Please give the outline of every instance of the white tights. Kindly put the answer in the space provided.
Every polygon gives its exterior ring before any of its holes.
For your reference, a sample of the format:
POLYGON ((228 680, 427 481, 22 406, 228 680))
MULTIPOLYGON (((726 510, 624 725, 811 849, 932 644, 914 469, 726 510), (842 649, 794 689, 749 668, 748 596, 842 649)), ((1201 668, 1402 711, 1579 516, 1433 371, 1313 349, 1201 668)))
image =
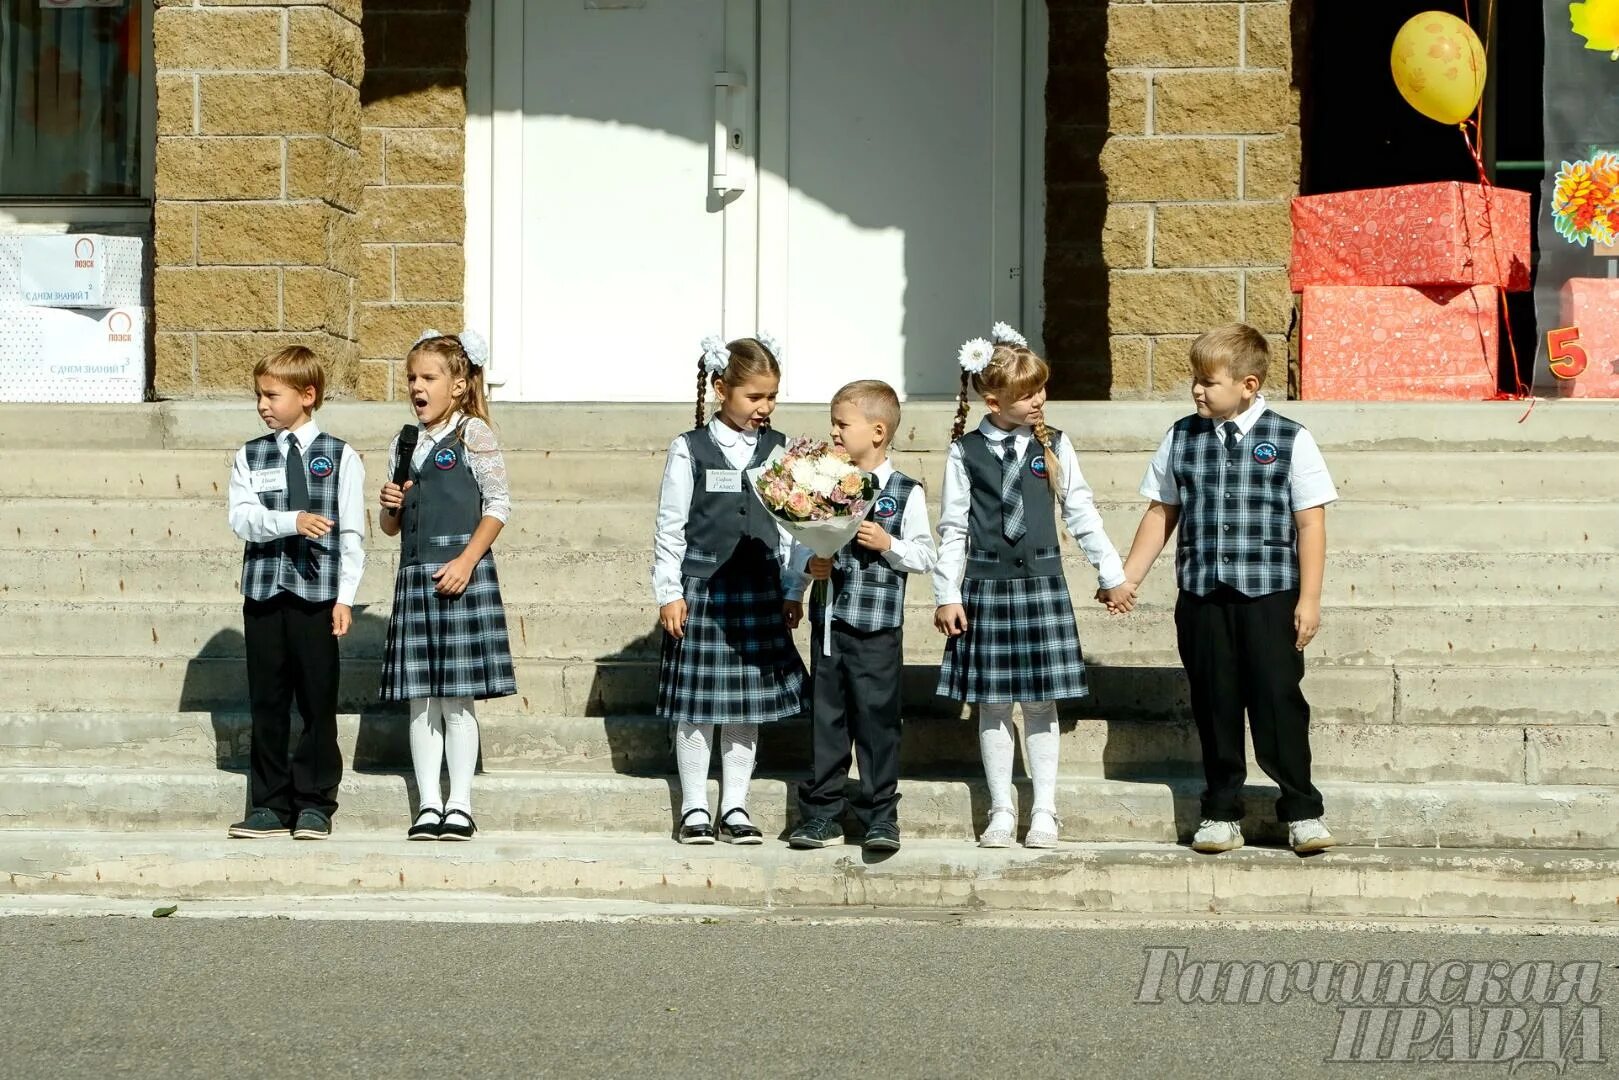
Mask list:
MULTIPOLYGON (((720 817, 733 809, 741 808, 745 819, 747 797, 756 759, 758 724, 728 723, 721 725, 722 775, 720 817)), ((712 741, 715 724, 679 721, 676 734, 676 754, 682 794, 681 813, 696 809, 708 810, 707 782, 712 752, 712 741)))
POLYGON ((479 752, 479 732, 472 697, 430 697, 410 700, 410 747, 421 809, 472 811, 471 788, 479 752), (443 801, 440 785, 440 771, 447 759, 450 779, 449 799, 443 801))
MULTIPOLYGON (((1056 701, 1021 703, 1028 762, 1033 788, 1032 814, 1044 813, 1055 816, 1055 793, 1060 741, 1056 701)), ((979 739, 991 804, 991 817, 1004 813, 1009 819, 1015 814, 1012 792, 1012 781, 1015 735, 1012 728, 1012 703, 979 705, 979 739)))

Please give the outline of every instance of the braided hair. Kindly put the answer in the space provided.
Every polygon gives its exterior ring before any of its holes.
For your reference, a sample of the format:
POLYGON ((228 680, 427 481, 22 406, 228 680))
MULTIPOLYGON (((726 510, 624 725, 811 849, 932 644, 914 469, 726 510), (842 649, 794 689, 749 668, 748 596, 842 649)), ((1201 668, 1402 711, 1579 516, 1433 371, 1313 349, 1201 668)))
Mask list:
MULTIPOLYGON (((990 361, 983 370, 975 374, 962 370, 957 412, 951 437, 953 443, 963 435, 969 411, 968 389, 974 390, 982 397, 993 397, 1002 402, 1015 402, 1036 393, 1049 382, 1050 370, 1047 362, 1027 346, 999 342, 994 345, 990 361)), ((1062 507, 1063 491, 1060 461, 1049 429, 1043 419, 1034 425, 1034 435, 1044 449, 1047 468, 1047 480, 1058 506, 1062 507)))
POLYGON ((781 377, 781 368, 778 360, 771 350, 756 338, 746 337, 727 343, 728 360, 724 369, 710 378, 703 355, 697 359, 695 426, 701 428, 709 421, 707 395, 711 385, 723 383, 727 386, 737 386, 751 378, 759 376, 781 377))

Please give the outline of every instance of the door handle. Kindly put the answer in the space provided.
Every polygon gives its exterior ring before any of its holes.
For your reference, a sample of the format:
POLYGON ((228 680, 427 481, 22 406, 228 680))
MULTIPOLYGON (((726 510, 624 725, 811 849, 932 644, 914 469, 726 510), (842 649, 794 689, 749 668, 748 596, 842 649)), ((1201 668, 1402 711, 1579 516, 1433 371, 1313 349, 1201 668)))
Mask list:
POLYGON ((747 181, 745 164, 748 139, 745 130, 747 80, 745 75, 733 72, 716 72, 713 77, 714 107, 713 158, 711 188, 717 194, 745 190, 747 181))

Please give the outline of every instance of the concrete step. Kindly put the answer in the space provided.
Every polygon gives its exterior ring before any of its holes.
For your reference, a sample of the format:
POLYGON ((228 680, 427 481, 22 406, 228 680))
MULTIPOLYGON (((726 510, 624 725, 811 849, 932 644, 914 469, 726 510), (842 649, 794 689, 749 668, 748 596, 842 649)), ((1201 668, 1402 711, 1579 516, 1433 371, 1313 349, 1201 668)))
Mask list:
POLYGON ((1068 844, 1051 851, 985 850, 948 840, 906 839, 902 852, 870 859, 851 846, 804 852, 769 843, 759 847, 680 847, 667 840, 593 835, 486 833, 468 845, 409 843, 396 830, 365 833, 340 816, 335 837, 319 845, 289 840, 230 841, 218 832, 124 835, 18 830, 0 832, 0 896, 131 898, 182 904, 223 898, 468 896, 603 899, 710 905, 1096 913, 1192 917, 1227 916, 1577 920, 1606 926, 1616 918, 1612 882, 1619 877, 1619 853, 1338 848, 1320 858, 1300 859, 1286 851, 1252 846, 1214 858, 1166 844, 1068 844))
MULTIPOLYGON (((1619 847, 1619 789, 1611 787, 1472 783, 1414 784, 1320 781, 1330 824, 1346 843, 1415 847, 1602 849, 1619 847)), ((231 772, 121 769, 65 769, 0 767, 0 828, 80 828, 131 831, 221 828, 246 807, 246 777, 231 772)), ((481 776, 475 788, 476 813, 487 826, 503 830, 672 836, 680 802, 676 778, 579 773, 502 771, 481 776)), ((1056 800, 1065 840, 1183 842, 1198 826, 1200 780, 1182 777, 1154 781, 1061 777, 1056 800)), ((987 818, 988 798, 980 780, 912 779, 901 781, 901 825, 913 837, 971 840, 987 818)), ((340 821, 349 828, 404 831, 416 805, 413 781, 402 775, 348 772, 338 796, 340 821)), ((766 835, 783 835, 796 821, 795 780, 758 776, 750 789, 749 811, 766 835)), ((1274 789, 1250 785, 1245 833, 1261 842, 1279 842, 1284 832, 1274 818, 1274 789)), ((711 783, 711 801, 718 803, 718 783, 711 783)), ((1026 784, 1019 797, 1026 808, 1029 797, 1026 784)))
MULTIPOLYGON (((1619 673, 1608 667, 1522 669, 1448 666, 1339 667, 1311 664, 1304 682, 1314 718, 1329 722, 1548 727, 1619 725, 1619 673)), ((7 708, 24 712, 175 711, 241 712, 247 709, 245 670, 240 658, 194 658, 182 661, 126 657, 0 657, 0 683, 7 689, 7 708)), ((579 662, 517 661, 518 695, 479 704, 481 714, 616 716, 652 713, 656 704, 657 663, 645 661, 579 662)), ((1091 697, 1064 706, 1064 717, 1152 720, 1187 714, 1185 683, 1179 667, 1117 667, 1094 664, 1089 670, 1091 697)), ((963 706, 932 697, 937 665, 911 665, 902 672, 907 715, 967 716, 963 706)), ((344 664, 339 708, 367 712, 376 709, 379 663, 350 661, 344 664)))
MULTIPOLYGON (((1543 553, 1374 553, 1333 551, 1322 593, 1326 608, 1364 605, 1410 607, 1538 606, 1546 603, 1593 604, 1619 602, 1619 553, 1576 554, 1549 560, 1543 553)), ((177 596, 200 602, 239 602, 241 553, 233 547, 199 551, 30 549, 17 552, 0 587, 0 596, 21 600, 132 601, 169 600, 177 596)), ((502 550, 498 558, 503 595, 508 602, 651 604, 649 551, 549 552, 536 548, 502 550)), ((397 558, 397 551, 376 546, 370 554, 358 602, 385 607, 391 603, 397 558)), ((1089 563, 1070 545, 1065 556, 1066 573, 1076 589, 1094 578, 1089 563)), ((1148 595, 1162 593, 1166 603, 1174 569, 1166 554, 1149 581, 1148 595)), ((915 577, 910 584, 910 601, 917 606, 931 606, 933 596, 929 580, 915 577)))
MULTIPOLYGON (((1328 462, 1343 501, 1403 502, 1602 501, 1619 498, 1619 455, 1602 453, 1407 451, 1343 451, 1328 462)), ((234 452, 229 450, 144 450, 110 455, 106 450, 49 448, 0 450, 0 498, 223 499, 234 452)), ((510 451, 504 454, 512 490, 519 498, 593 502, 621 500, 632 495, 655 497, 665 465, 661 451, 510 451)), ((1133 501, 1151 454, 1098 452, 1085 456, 1080 465, 1099 501, 1133 501)), ((897 465, 933 492, 941 491, 945 456, 939 452, 896 454, 897 465)), ((384 449, 364 454, 369 496, 383 482, 387 459, 384 449)))
MULTIPOLYGON (((1384 403, 1275 401, 1277 410, 1308 426, 1328 452, 1350 450, 1539 450, 1619 452, 1619 407, 1610 401, 1482 402, 1384 403)), ((58 444, 68 432, 74 445, 86 449, 233 449, 265 430, 246 400, 165 402, 141 406, 19 405, 0 407, 0 451, 58 444)), ((662 450, 693 421, 690 401, 662 405, 521 403, 497 402, 493 413, 504 447, 525 450, 662 450)), ((1081 451, 1151 452, 1171 424, 1191 411, 1189 402, 1108 402, 1054 402, 1046 408, 1049 423, 1073 434, 1081 451)), ((322 426, 364 450, 381 449, 411 416, 402 405, 333 401, 318 414, 322 426)), ((899 451, 939 450, 947 443, 956 410, 952 401, 908 401, 895 443, 899 451)), ((821 435, 828 429, 824 403, 784 404, 772 419, 784 433, 821 435)), ((974 423, 983 413, 975 402, 974 423)))
MULTIPOLYGON (((1619 785, 1619 727, 1361 723, 1323 719, 1318 709, 1309 736, 1316 775, 1343 781, 1405 783, 1462 782, 1619 785)), ((0 713, 0 755, 9 765, 72 768, 103 766, 194 769, 247 767, 251 724, 247 712, 105 712, 0 713)), ((661 775, 674 768, 667 722, 648 714, 605 717, 541 716, 485 709, 480 718, 482 765, 489 770, 534 770, 661 775)), ((1118 779, 1202 775, 1196 727, 1183 715, 1149 719, 1102 716, 1080 706, 1063 719, 1060 769, 1064 775, 1118 779)), ((976 722, 925 712, 907 714, 901 766, 905 776, 974 776, 981 770, 976 722)), ((360 768, 409 767, 408 721, 402 709, 377 709, 340 715, 339 730, 344 759, 360 768)), ((804 773, 812 755, 808 720, 794 719, 771 726, 760 738, 760 768, 770 771, 804 773)), ((1263 776, 1249 749, 1249 775, 1263 776)))
MULTIPOLYGON (((1557 552, 1565 555, 1619 552, 1619 506, 1582 503, 1524 502, 1505 504, 1431 504, 1411 506, 1377 503, 1352 503, 1333 508, 1327 517, 1331 552, 1557 552)), ((0 499, 0 550, 239 550, 241 545, 228 528, 224 500, 0 499)), ((618 551, 649 554, 655 513, 652 499, 637 502, 586 504, 539 500, 516 503, 512 520, 497 542, 497 553, 520 549, 618 551)), ((1145 504, 1139 499, 1126 504, 1100 504, 1108 534, 1119 548, 1128 548, 1145 504)), ((397 542, 368 527, 368 548, 395 551, 397 542)))
MULTIPOLYGON (((1554 606, 1467 609, 1351 607, 1328 610, 1309 656, 1336 665, 1385 665, 1405 662, 1568 667, 1606 665, 1610 658, 1591 644, 1619 639, 1619 609, 1608 605, 1554 606)), ((61 656, 236 657, 244 654, 239 603, 41 603, 0 600, 0 653, 12 656, 61 656)), ((509 635, 513 656, 552 660, 657 659, 663 638, 650 605, 539 604, 507 604, 509 635)), ((1177 666, 1178 656, 1171 609, 1161 606, 1142 607, 1129 616, 1110 616, 1095 602, 1076 606, 1080 637, 1087 659, 1095 664, 1177 666)), ((906 661, 915 664, 939 663, 945 641, 933 628, 931 607, 913 605, 906 613, 906 661)), ((362 608, 344 645, 344 655, 356 660, 382 657, 387 625, 379 610, 362 608)), ((810 644, 807 624, 797 635, 807 657, 810 644)))

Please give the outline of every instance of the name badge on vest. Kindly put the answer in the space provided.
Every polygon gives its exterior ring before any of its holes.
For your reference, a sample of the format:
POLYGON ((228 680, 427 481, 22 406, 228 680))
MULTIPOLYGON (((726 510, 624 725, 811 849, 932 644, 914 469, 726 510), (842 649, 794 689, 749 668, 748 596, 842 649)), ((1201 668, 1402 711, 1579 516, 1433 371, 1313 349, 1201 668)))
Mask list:
POLYGON ((253 470, 250 474, 250 482, 251 490, 256 493, 278 492, 286 489, 285 467, 253 470))
POLYGON ((742 475, 740 470, 707 469, 706 474, 706 492, 711 493, 740 493, 742 489, 742 475))

